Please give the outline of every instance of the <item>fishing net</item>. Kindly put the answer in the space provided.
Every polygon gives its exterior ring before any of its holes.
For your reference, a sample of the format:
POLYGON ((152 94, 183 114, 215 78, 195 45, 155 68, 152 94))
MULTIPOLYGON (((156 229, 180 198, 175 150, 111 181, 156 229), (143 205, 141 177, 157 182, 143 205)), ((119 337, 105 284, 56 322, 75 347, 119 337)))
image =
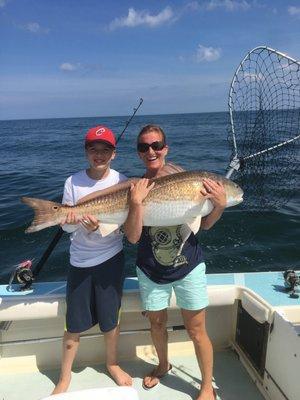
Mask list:
POLYGON ((263 210, 276 208, 286 203, 299 187, 299 173, 298 169, 299 155, 300 121, 300 63, 278 51, 265 47, 258 47, 249 52, 238 67, 233 78, 229 95, 230 129, 229 139, 232 146, 232 156, 228 178, 235 170, 234 179, 245 191, 244 206, 252 210, 263 210))

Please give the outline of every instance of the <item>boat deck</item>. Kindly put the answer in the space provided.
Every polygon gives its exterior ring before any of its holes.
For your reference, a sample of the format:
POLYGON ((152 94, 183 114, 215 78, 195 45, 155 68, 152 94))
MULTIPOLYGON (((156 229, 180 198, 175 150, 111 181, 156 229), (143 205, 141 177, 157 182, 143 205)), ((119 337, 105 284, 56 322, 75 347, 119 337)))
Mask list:
MULTIPOLYGON (((65 282, 53 282, 51 283, 35 283, 30 291, 20 292, 17 284, 10 288, 6 285, 0 285, 0 299, 2 322, 0 329, 0 358, 3 362, 0 377, 0 400, 18 400, 22 398, 29 400, 38 400, 49 396, 58 380, 59 370, 42 369, 49 365, 58 366, 60 362, 60 344, 65 312, 65 282)), ((241 293, 235 292, 235 288, 250 289, 254 294, 262 297, 265 303, 256 300, 248 297, 242 298, 251 311, 265 322, 270 317, 270 310, 280 309, 288 319, 282 328, 282 332, 290 334, 292 347, 289 362, 285 361, 288 366, 290 361, 297 362, 294 348, 299 348, 294 332, 298 330, 299 320, 300 290, 298 286, 296 296, 292 296, 286 291, 282 272, 212 274, 207 276, 209 293, 213 302, 208 310, 207 323, 209 334, 215 346, 214 380, 219 400, 263 400, 263 397, 251 377, 255 376, 247 370, 235 352, 227 348, 233 342, 236 310, 236 300, 241 293)), ((162 379, 161 384, 154 389, 147 391, 142 388, 142 378, 156 363, 153 353, 145 352, 145 346, 151 346, 148 322, 145 318, 141 318, 141 308, 138 295, 138 283, 136 278, 127 278, 125 283, 124 298, 126 313, 121 321, 121 334, 124 333, 122 349, 119 353, 122 367, 134 377, 134 387, 138 392, 140 400, 149 399, 170 400, 172 395, 175 400, 196 399, 201 382, 200 373, 193 351, 185 352, 184 344, 188 339, 184 330, 180 330, 182 320, 178 309, 173 305, 169 313, 169 344, 176 346, 170 353, 170 360, 173 365, 171 373, 162 379), (138 353, 137 348, 144 350, 138 353)), ((96 326, 82 342, 77 359, 82 368, 74 368, 73 377, 69 391, 116 386, 106 373, 104 365, 90 363, 104 359, 104 345, 96 326)), ((278 365, 276 359, 272 365, 278 365)), ((261 389, 265 391, 265 382, 261 389)), ((279 384, 284 385, 284 380, 279 384)))
MULTIPOLYGON (((196 398, 201 382, 197 361, 193 355, 181 355, 170 357, 173 368, 170 374, 164 377, 159 385, 154 389, 147 391, 142 388, 142 377, 153 368, 152 364, 156 364, 154 359, 145 360, 137 358, 134 360, 121 362, 121 366, 134 377, 134 387, 138 392, 139 400, 157 399, 162 400, 187 400, 196 398)), ((263 400, 262 396, 234 351, 227 350, 215 353, 214 378, 214 385, 217 390, 218 398, 222 400, 263 400)), ((19 400, 23 398, 27 400, 37 400, 49 396, 54 387, 54 383, 58 381, 59 370, 48 370, 31 373, 21 373, 17 375, 13 374, 3 374, 0 378, 0 398, 6 400, 19 400)), ((116 385, 107 374, 103 365, 97 365, 84 368, 73 369, 71 385, 69 391, 74 391, 100 387, 111 387, 116 385)))

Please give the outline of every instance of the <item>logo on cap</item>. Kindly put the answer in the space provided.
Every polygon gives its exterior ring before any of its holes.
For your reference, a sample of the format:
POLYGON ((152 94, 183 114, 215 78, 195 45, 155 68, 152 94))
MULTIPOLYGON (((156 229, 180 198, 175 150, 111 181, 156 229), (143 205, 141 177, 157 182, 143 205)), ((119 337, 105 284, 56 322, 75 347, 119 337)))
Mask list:
POLYGON ((100 136, 104 133, 105 133, 106 130, 104 130, 106 129, 102 127, 100 128, 95 132, 96 136, 100 136))

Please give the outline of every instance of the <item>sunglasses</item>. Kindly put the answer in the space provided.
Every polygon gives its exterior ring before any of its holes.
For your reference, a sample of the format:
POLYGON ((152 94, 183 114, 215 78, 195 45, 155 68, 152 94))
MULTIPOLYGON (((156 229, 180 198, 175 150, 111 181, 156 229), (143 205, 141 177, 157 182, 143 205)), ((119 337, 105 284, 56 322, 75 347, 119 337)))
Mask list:
POLYGON ((139 143, 137 144, 137 148, 138 152, 145 153, 149 150, 150 146, 154 151, 159 151, 163 149, 165 147, 165 143, 162 141, 156 141, 150 144, 146 143, 139 143))

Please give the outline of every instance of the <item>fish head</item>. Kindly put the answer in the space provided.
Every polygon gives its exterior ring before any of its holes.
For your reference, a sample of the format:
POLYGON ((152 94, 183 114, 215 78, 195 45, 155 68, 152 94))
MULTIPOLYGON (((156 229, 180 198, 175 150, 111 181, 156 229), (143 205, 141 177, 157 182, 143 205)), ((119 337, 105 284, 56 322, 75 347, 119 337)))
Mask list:
POLYGON ((226 194, 226 199, 227 203, 226 207, 230 207, 239 204, 243 201, 243 195, 244 193, 241 187, 236 183, 228 179, 224 178, 223 183, 226 194))

